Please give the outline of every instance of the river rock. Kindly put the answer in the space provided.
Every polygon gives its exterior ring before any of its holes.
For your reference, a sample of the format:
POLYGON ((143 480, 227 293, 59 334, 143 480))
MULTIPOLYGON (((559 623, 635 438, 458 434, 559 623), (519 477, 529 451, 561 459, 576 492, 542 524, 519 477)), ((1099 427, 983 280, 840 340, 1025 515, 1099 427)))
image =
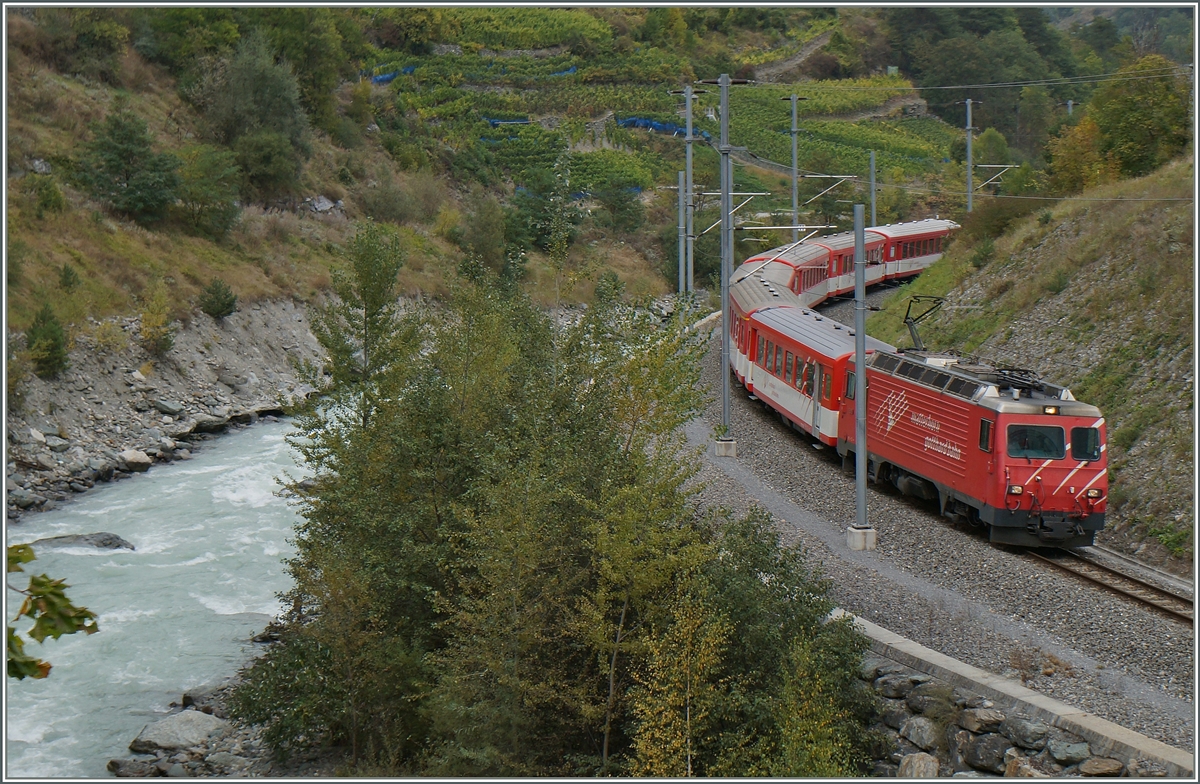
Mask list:
POLYGON ((43 470, 50 471, 54 471, 58 466, 58 461, 52 456, 45 453, 37 454, 35 461, 43 470))
POLYGON ((64 535, 40 539, 30 543, 34 546, 58 547, 73 546, 89 546, 101 549, 121 549, 136 550, 133 545, 115 534, 106 532, 100 532, 84 535, 64 535))
POLYGON ((70 441, 53 435, 49 435, 45 437, 46 446, 53 452, 65 452, 70 446, 70 441))
POLYGON ((205 433, 214 433, 222 431, 227 427, 228 421, 228 416, 221 417, 204 414, 199 414, 195 416, 194 432, 205 433))
POLYGON ((929 779, 938 777, 939 762, 936 757, 926 753, 918 753, 904 756, 901 760, 896 777, 903 778, 929 779))
POLYGON ((115 469, 114 462, 101 458, 91 458, 86 465, 96 473, 94 479, 107 482, 111 480, 115 469))
POLYGON ((117 777, 154 777, 157 772, 155 766, 152 762, 132 759, 112 759, 107 764, 107 770, 111 772, 117 777))
POLYGON ((225 751, 219 751, 209 755, 205 758, 205 762, 212 767, 222 769, 234 771, 239 770, 246 767, 249 763, 247 759, 225 751))
POLYGON ((973 768, 999 774, 1003 773, 1005 764, 1004 756, 1007 749, 1012 748, 1012 743, 1002 735, 989 733, 974 738, 969 741, 965 750, 964 759, 973 768))
POLYGON ((42 432, 34 428, 29 428, 29 435, 32 442, 44 445, 46 444, 46 437, 42 432))
POLYGON ((967 730, 977 733, 983 733, 994 732, 998 730, 1006 717, 1001 711, 989 708, 974 708, 961 711, 957 724, 967 730))
POLYGON ((1001 723, 999 731, 1008 737, 1018 746, 1029 749, 1042 749, 1046 743, 1046 736, 1049 728, 1045 723, 1035 719, 1031 720, 1013 716, 1007 718, 1001 723))
POLYGON ((227 726, 227 721, 199 711, 189 710, 168 717, 154 723, 146 725, 129 747, 132 751, 140 753, 152 753, 159 749, 168 751, 188 748, 201 744, 214 734, 227 726))
POLYGON ((1078 769, 1081 775, 1091 777, 1119 777, 1125 766, 1120 761, 1109 758, 1105 758, 1093 757, 1080 764, 1078 769))
POLYGON ((183 404, 177 401, 162 399, 157 399, 154 403, 154 407, 161 413, 174 417, 183 411, 183 404))
POLYGON ((923 716, 913 716, 905 721, 899 731, 901 736, 908 739, 917 746, 926 751, 936 746, 939 734, 936 726, 932 720, 923 716))
POLYGON ((45 503, 47 499, 44 497, 24 488, 19 487, 9 492, 9 500, 19 508, 26 509, 36 505, 40 505, 45 503))
POLYGON ((149 469, 153 461, 145 452, 133 449, 128 449, 118 454, 118 464, 122 463, 126 466, 126 470, 138 472, 143 472, 149 469))
POLYGON ((1051 757, 1057 762, 1064 765, 1070 765, 1079 763, 1087 759, 1091 754, 1090 747, 1087 742, 1072 743, 1061 740, 1052 739, 1046 744, 1051 757))

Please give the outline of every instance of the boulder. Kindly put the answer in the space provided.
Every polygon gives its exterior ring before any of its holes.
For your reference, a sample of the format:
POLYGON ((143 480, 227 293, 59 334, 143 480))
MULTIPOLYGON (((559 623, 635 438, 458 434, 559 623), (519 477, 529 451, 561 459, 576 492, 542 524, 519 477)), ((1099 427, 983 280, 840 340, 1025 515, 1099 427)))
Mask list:
POLYGON ((908 709, 904 702, 898 701, 888 701, 882 712, 882 722, 889 727, 898 730, 908 719, 912 717, 912 713, 908 709))
POLYGON ((922 683, 914 687, 906 699, 907 707, 914 713, 924 713, 932 707, 945 703, 948 691, 945 687, 932 683, 922 683))
POLYGON ((999 731, 1008 737, 1018 746, 1029 749, 1042 749, 1046 743, 1046 737, 1050 727, 1040 720, 1011 716, 1005 719, 1000 726, 999 731))
POLYGON ((145 452, 133 449, 128 449, 118 454, 118 466, 122 463, 126 466, 126 470, 138 472, 143 472, 149 469, 153 461, 145 452))
POLYGON ((42 432, 34 428, 30 428, 29 435, 32 442, 44 445, 46 444, 46 437, 42 432))
POLYGON ((153 777, 157 775, 157 771, 153 762, 131 759, 112 759, 107 764, 107 770, 117 777, 153 777))
POLYGON ((1019 757, 1008 760, 1010 761, 1005 765, 1004 776, 1009 778, 1014 777, 1046 778, 1050 777, 1050 774, 1039 769, 1029 758, 1019 757))
POLYGON ((45 453, 37 454, 36 462, 43 470, 52 471, 58 467, 58 461, 52 456, 45 453))
POLYGON ((1001 711, 990 708, 970 708, 960 712, 957 723, 965 729, 975 733, 986 733, 998 731, 1006 717, 1001 711))
MULTIPOLYGON (((223 431, 228 426, 228 416, 221 417, 202 414, 195 416, 194 427, 194 432, 205 433, 214 433, 223 431)), ((172 432, 172 437, 176 437, 172 432)))
POLYGON ((48 500, 44 497, 24 488, 19 487, 9 492, 9 500, 19 508, 26 509, 32 506, 44 504, 48 500))
POLYGON ((882 675, 893 674, 902 670, 901 666, 886 659, 875 657, 869 657, 864 659, 859 671, 860 676, 863 680, 874 681, 882 675))
POLYGON ((932 779, 938 776, 939 763, 936 757, 926 753, 918 753, 905 756, 901 759, 896 777, 903 778, 932 779))
POLYGON ((154 406, 160 413, 174 417, 180 414, 183 410, 183 404, 177 401, 162 399, 158 399, 154 401, 154 406))
POLYGON ((963 756, 967 764, 976 769, 999 774, 1003 773, 1005 765, 1005 753, 1013 744, 1001 734, 989 733, 972 738, 968 743, 963 756))
POLYGON ((874 688, 880 695, 890 698, 904 698, 913 690, 913 683, 910 676, 902 674, 880 676, 874 683, 874 688))
POLYGON ((196 425, 196 421, 192 419, 182 421, 178 421, 170 424, 165 428, 165 436, 178 440, 185 437, 193 432, 196 425))
POLYGON ((1048 741, 1047 746, 1050 756, 1057 762, 1064 765, 1071 765, 1079 763, 1091 756, 1090 745, 1086 742, 1071 743, 1063 740, 1052 739, 1048 741))
POLYGON ((70 446, 70 441, 53 435, 50 435, 45 437, 46 446, 53 452, 65 452, 70 446))
POLYGON ((1138 759, 1129 762, 1127 768, 1127 773, 1129 777, 1136 777, 1140 778, 1149 777, 1166 777, 1167 773, 1166 769, 1161 765, 1151 760, 1143 759, 1138 759))
POLYGON ((158 750, 172 751, 178 749, 184 749, 199 745, 228 724, 226 720, 196 710, 188 710, 167 717, 157 722, 146 725, 129 747, 132 751, 140 753, 152 753, 158 750))
POLYGON ((1120 761, 1109 758, 1092 757, 1080 764, 1078 768, 1080 774, 1084 776, 1093 777, 1119 777, 1125 766, 1120 761))
POLYGON ((206 757, 205 762, 212 767, 222 769, 233 771, 239 770, 246 767, 249 763, 248 759, 223 751, 218 751, 206 757))
POLYGON ((88 460, 88 467, 96 473, 95 479, 102 481, 111 481, 115 468, 115 464, 111 461, 101 458, 92 458, 88 460))
POLYGON ((907 739, 920 748, 927 751, 937 745, 939 732, 935 723, 931 720, 923 716, 913 716, 906 720, 899 730, 900 735, 907 739))
POLYGON ((75 546, 88 546, 100 549, 122 549, 135 550, 134 545, 114 534, 106 532, 99 532, 85 535, 64 535, 40 539, 33 542, 32 546, 58 547, 75 546))

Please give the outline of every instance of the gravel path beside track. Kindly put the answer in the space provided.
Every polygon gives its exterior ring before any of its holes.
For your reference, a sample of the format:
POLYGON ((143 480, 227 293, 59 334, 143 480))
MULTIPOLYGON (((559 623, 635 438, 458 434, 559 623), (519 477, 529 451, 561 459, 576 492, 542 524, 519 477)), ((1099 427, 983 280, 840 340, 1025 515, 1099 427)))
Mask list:
MULTIPOLYGON (((885 489, 868 489, 869 518, 879 534, 877 551, 854 553, 845 546, 845 528, 855 519, 854 478, 841 470, 836 454, 784 426, 773 412, 750 399, 736 381, 732 381, 731 435, 737 440, 737 459, 705 457, 699 478, 708 484, 701 497, 705 504, 743 511, 756 502, 775 515, 787 540, 805 548, 832 585, 831 596, 840 607, 935 650, 991 672, 1019 679, 1023 670, 1031 688, 1178 748, 1191 749, 1194 736, 1194 641, 1192 630, 1122 599, 1087 587, 990 544, 980 532, 956 527, 929 506, 915 503, 885 489)), ((720 331, 715 329, 701 377, 712 393, 702 419, 689 425, 689 439, 702 444, 720 421, 720 331)), ((826 312, 833 317, 852 322, 852 303, 839 303, 826 312)))

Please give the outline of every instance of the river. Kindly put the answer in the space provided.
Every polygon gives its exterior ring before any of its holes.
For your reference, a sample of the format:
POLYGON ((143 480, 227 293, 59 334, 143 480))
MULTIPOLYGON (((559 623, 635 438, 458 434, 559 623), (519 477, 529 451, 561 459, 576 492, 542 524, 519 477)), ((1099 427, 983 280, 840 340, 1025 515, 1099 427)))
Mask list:
MULTIPOLYGON (((63 534, 113 532, 135 545, 137 551, 82 548, 36 548, 37 560, 24 566, 26 572, 66 579, 70 599, 98 614, 99 633, 28 643, 25 652, 49 660, 54 667, 48 679, 7 680, 6 777, 108 777, 107 760, 131 755, 127 747, 144 725, 162 717, 185 690, 207 685, 235 672, 256 648, 249 641, 279 609, 276 594, 290 585, 283 562, 293 551, 288 542, 298 515, 285 498, 278 497, 276 478, 284 473, 302 475, 284 438, 292 426, 285 422, 265 422, 207 443, 192 460, 154 467, 146 474, 98 488, 59 509, 26 516, 6 532, 10 544, 63 534)), ((28 576, 13 573, 9 584, 23 586, 28 576)), ((20 596, 8 590, 11 618, 20 596)))

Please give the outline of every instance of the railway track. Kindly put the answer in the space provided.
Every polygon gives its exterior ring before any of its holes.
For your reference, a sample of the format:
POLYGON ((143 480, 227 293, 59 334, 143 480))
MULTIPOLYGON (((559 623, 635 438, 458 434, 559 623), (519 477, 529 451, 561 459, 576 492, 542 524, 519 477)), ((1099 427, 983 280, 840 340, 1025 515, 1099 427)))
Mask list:
POLYGON ((1056 549, 1043 552, 1025 551, 1027 556, 1045 562, 1057 568, 1167 614, 1177 620, 1194 627, 1194 607, 1192 598, 1183 596, 1151 584, 1131 575, 1082 557, 1068 550, 1056 549))

